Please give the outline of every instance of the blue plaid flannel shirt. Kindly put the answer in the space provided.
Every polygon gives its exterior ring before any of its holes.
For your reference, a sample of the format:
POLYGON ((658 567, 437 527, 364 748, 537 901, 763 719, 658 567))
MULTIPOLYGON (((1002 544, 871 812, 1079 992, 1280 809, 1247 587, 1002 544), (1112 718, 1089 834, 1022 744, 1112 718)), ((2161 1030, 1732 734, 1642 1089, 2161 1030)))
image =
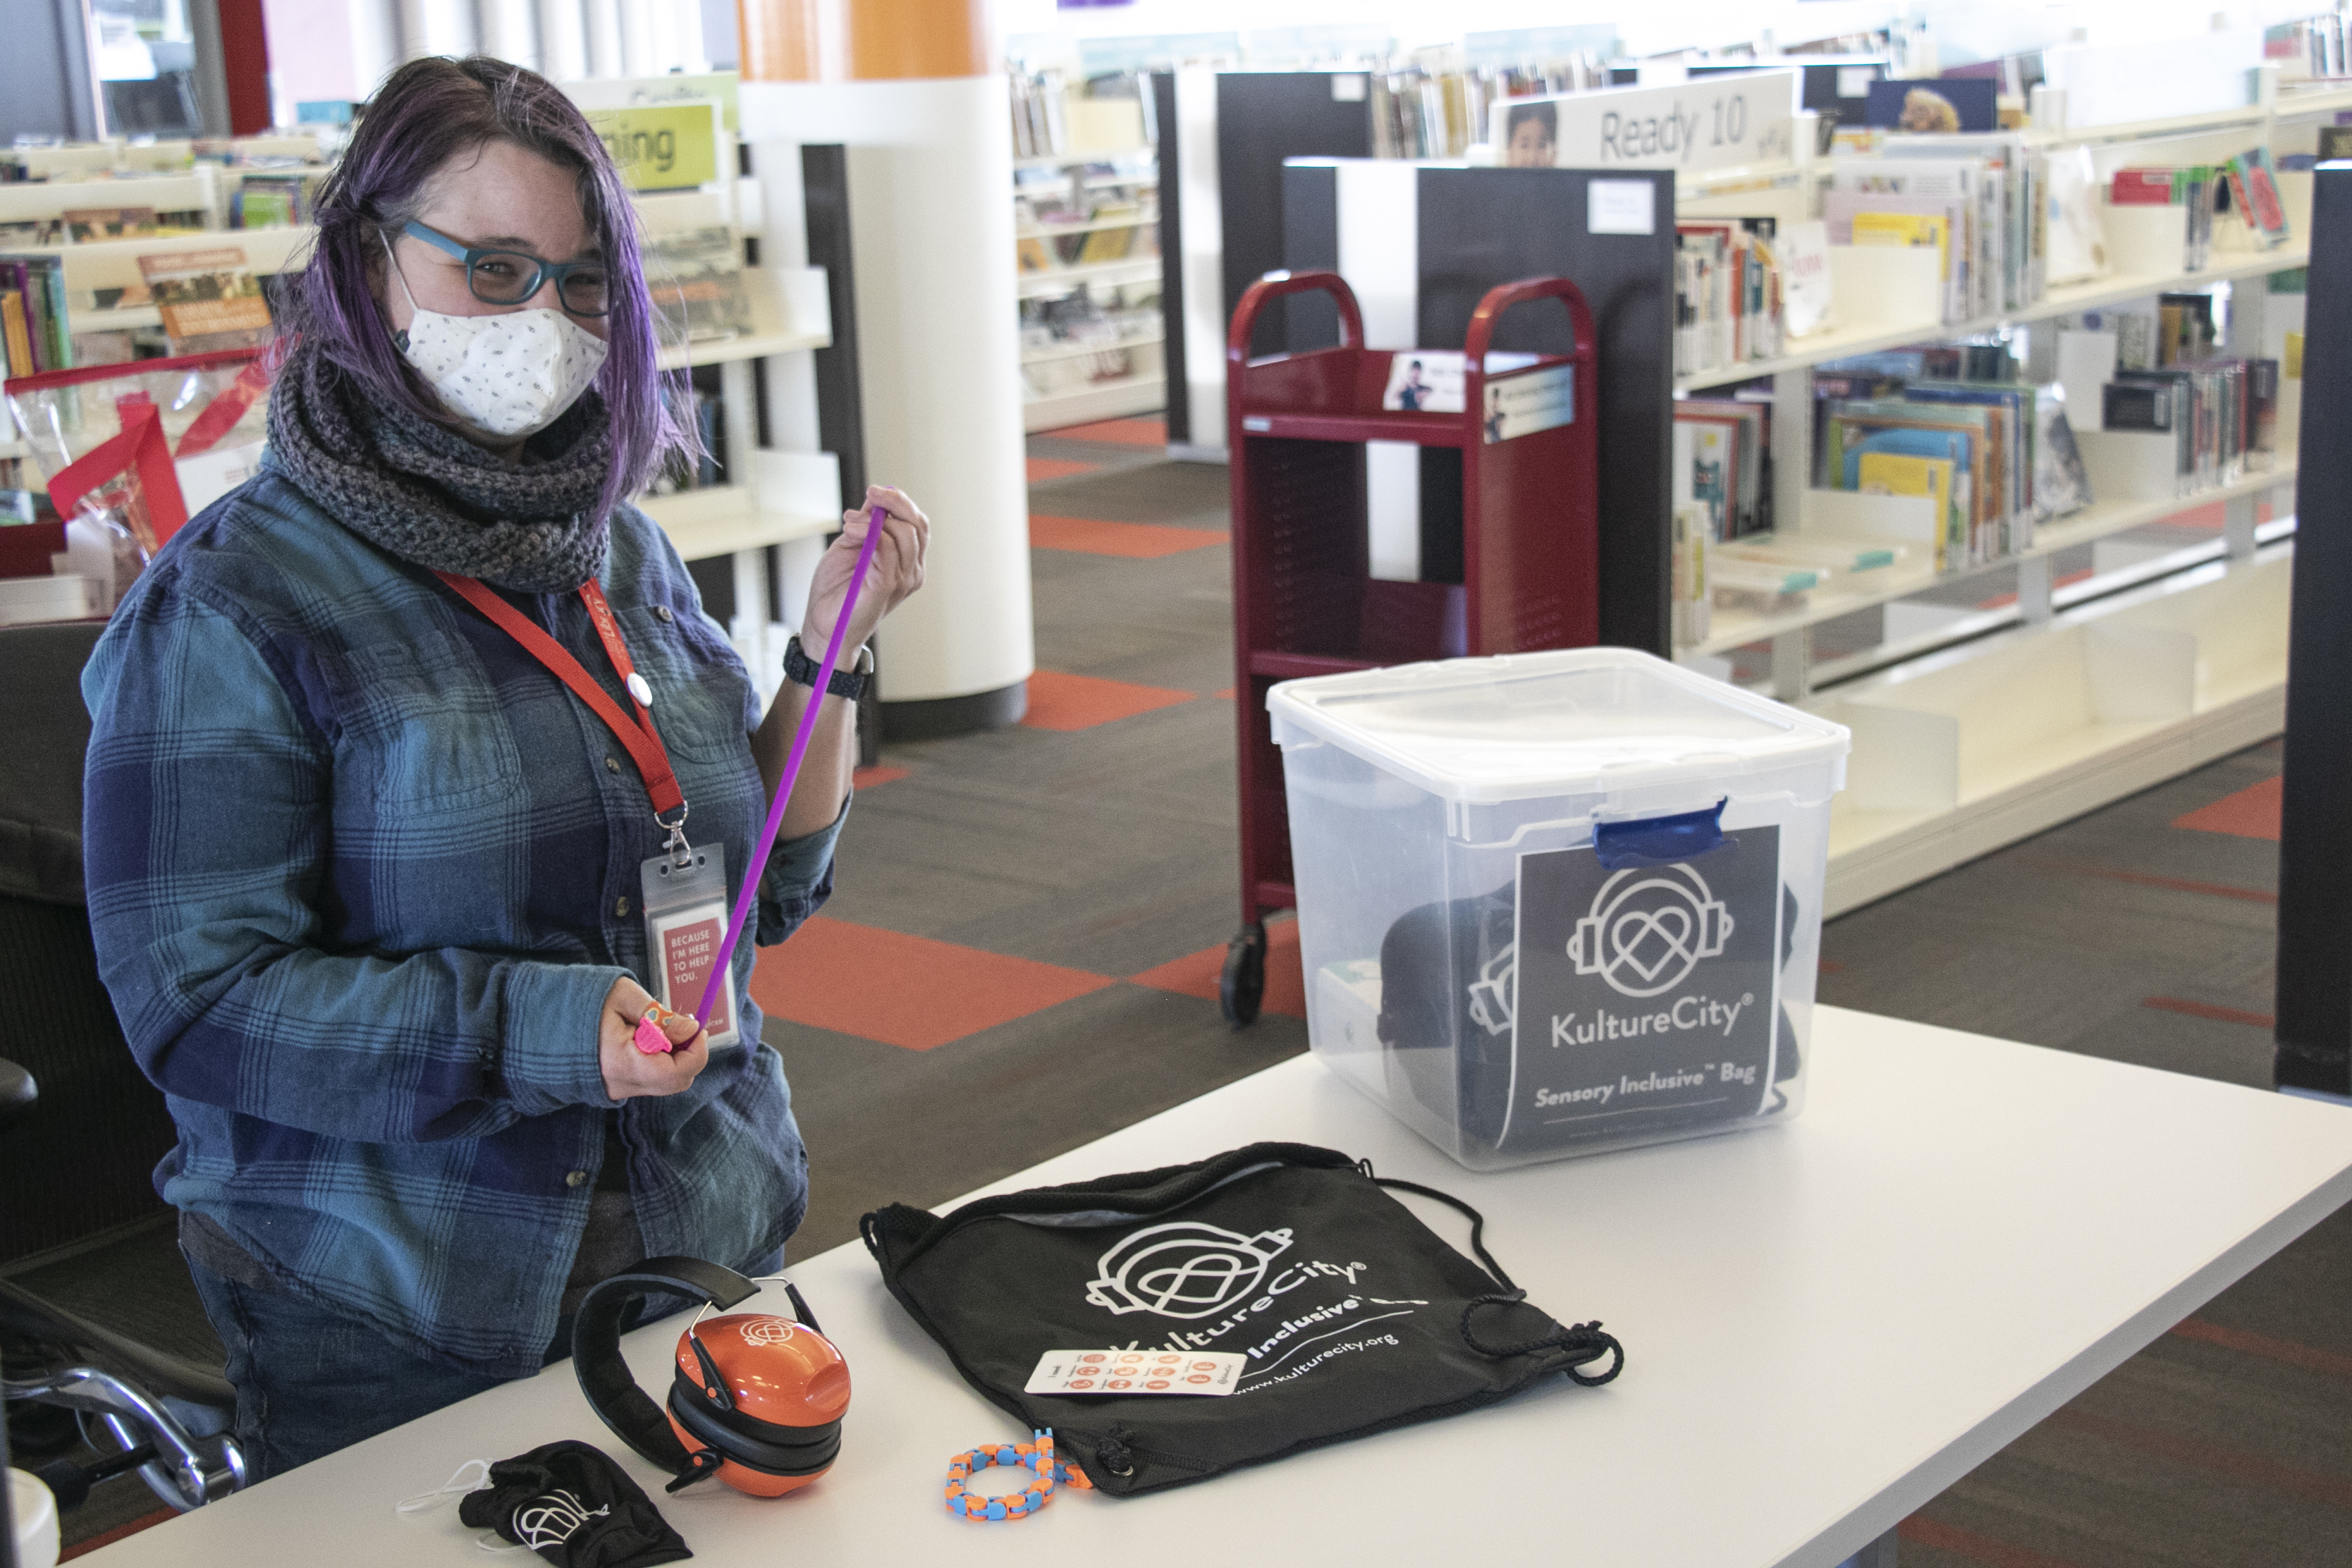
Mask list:
MULTIPOLYGON (((82 684, 94 723, 85 782, 87 899, 102 975, 141 1068, 167 1094, 180 1141, 155 1173, 164 1199, 212 1219, 289 1289, 363 1318, 409 1352, 492 1376, 527 1375, 541 1365, 601 1165, 608 1110, 598 1061, 599 1014, 616 978, 648 973, 639 865, 663 845, 643 780, 607 727, 535 659, 424 570, 381 552, 269 468, 190 522, 148 568, 100 641, 82 684)), ((778 1057, 761 1046, 748 940, 733 960, 745 1046, 719 1050, 688 1092, 619 1105, 630 1189, 647 1251, 748 1265, 782 1245, 805 1212, 806 1159, 778 1057)), ((640 513, 623 509, 602 584, 656 700, 652 711, 689 805, 694 843, 722 842, 736 890, 766 806, 746 736, 758 719, 756 694, 667 540, 640 513)), ((778 943, 830 893, 835 825, 775 851, 762 881, 756 940, 778 943)), ((624 703, 627 702, 577 595, 514 597, 624 703)))

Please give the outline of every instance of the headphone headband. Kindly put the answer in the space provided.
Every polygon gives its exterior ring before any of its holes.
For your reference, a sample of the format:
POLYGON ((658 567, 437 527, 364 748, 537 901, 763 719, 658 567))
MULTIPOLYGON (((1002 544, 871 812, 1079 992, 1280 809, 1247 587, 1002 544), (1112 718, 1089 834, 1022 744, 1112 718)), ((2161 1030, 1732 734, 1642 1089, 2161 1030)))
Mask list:
POLYGON ((755 1282, 728 1268, 690 1256, 669 1256, 648 1259, 593 1287, 575 1312, 573 1334, 573 1363, 583 1394, 604 1424, 634 1451, 672 1474, 683 1477, 698 1468, 672 1428, 662 1409, 635 1384, 619 1350, 621 1321, 629 1308, 650 1292, 661 1290, 699 1299, 722 1311, 748 1299, 759 1290, 755 1282))

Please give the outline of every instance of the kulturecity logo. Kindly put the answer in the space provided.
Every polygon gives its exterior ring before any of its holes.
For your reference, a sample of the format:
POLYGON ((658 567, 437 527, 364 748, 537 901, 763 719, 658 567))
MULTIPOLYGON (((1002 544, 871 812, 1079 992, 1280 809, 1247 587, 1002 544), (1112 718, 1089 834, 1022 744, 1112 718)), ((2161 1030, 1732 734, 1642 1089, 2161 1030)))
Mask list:
POLYGON ((1087 1285, 1086 1300, 1118 1315, 1146 1310, 1163 1317, 1186 1320, 1208 1317, 1253 1294, 1265 1276, 1268 1264, 1290 1247, 1293 1232, 1287 1228, 1269 1230, 1250 1237, 1206 1223, 1180 1221, 1152 1226, 1129 1234, 1099 1257, 1097 1278, 1087 1285))
POLYGON ((1716 898, 1703 877, 1687 864, 1622 869, 1609 878, 1595 895, 1589 914, 1579 921, 1566 949, 1580 975, 1600 974, 1619 994, 1633 997, 1655 996, 1681 984, 1702 959, 1720 954, 1736 923, 1726 905, 1716 898))

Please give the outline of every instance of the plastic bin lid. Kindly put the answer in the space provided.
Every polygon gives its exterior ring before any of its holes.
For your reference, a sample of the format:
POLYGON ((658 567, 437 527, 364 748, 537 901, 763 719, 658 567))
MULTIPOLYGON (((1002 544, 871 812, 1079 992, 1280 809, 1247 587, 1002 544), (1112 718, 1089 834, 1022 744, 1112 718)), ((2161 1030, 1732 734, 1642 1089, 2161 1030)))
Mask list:
POLYGON ((1540 652, 1396 666, 1282 682, 1268 693, 1274 718, 1374 763, 1445 799, 1477 803, 1589 793, 1812 764, 1834 766, 1850 749, 1847 728, 1633 649, 1602 647, 1540 652))

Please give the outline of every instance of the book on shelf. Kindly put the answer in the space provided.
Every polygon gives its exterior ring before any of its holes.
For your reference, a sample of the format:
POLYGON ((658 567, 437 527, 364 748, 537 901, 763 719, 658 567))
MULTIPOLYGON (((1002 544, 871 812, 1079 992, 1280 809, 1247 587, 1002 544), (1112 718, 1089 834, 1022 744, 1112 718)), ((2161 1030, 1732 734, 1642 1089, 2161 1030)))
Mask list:
POLYGON ((1716 502, 1716 537, 1722 542, 1770 530, 1773 521, 1770 510, 1766 405, 1732 399, 1688 399, 1675 402, 1675 417, 1678 435, 1684 426, 1693 426, 1695 441, 1691 497, 1716 502), (1719 479, 1707 472, 1710 464, 1719 458, 1727 467, 1719 479), (1722 432, 1722 438, 1710 442, 1704 433, 1709 430, 1722 432))
POLYGON ((2233 209, 2240 214, 2256 247, 2273 249, 2289 239, 2288 226, 2277 188, 2268 147, 2258 146, 2230 158, 2222 167, 2233 209))
POLYGON ((0 296, 14 300, 14 315, 22 317, 23 333, 21 342, 12 330, 5 338, 10 377, 72 368, 75 363, 66 310, 62 258, 53 255, 0 259, 0 296))
POLYGON ((2088 473, 2067 412, 2064 388, 2059 383, 2039 386, 2034 403, 2033 490, 2038 521, 2048 521, 2070 515, 2089 505, 2093 498, 2088 473))
POLYGON ((231 202, 231 226, 236 228, 265 228, 296 226, 312 222, 312 205, 308 183, 300 174, 244 173, 231 202))
POLYGON ((20 289, 0 289, 0 366, 9 377, 33 374, 37 362, 34 354, 24 291, 20 289))
POLYGON ((1887 161, 1929 161, 1948 164, 1958 159, 1973 163, 1979 240, 1974 257, 1985 269, 1984 286, 1978 296, 1975 314, 2021 308, 2042 299, 2047 284, 2049 162, 2043 151, 2015 132, 2002 133, 1890 137, 1882 151, 1887 161))
POLYGON ((1974 158, 1874 157, 1832 159, 1830 187, 1823 196, 1822 212, 1833 243, 1887 243, 1885 239, 1857 241, 1853 235, 1853 218, 1862 214, 1941 216, 1946 220, 1945 321, 1957 321, 1999 310, 1999 241, 1997 226, 1989 216, 1988 184, 1997 174, 1974 158))
POLYGON ((1692 505, 1704 509, 1709 537, 1719 540, 1725 536, 1726 521, 1738 500, 1738 427, 1711 422, 1687 421, 1678 418, 1675 422, 1672 445, 1671 500, 1675 506, 1692 505))
MULTIPOLYGON (((1949 470, 1949 480, 1940 488, 1939 526, 1934 542, 1936 569, 1944 573, 1977 563, 1978 543, 1983 533, 1983 510, 1979 498, 1984 493, 1985 445, 1977 433, 1892 414, 1864 412, 1832 428, 1832 440, 1840 462, 1834 488, 1862 492, 1865 488, 1864 463, 1874 458, 1904 457, 1938 463, 1949 470)), ((1897 469, 1883 463, 1872 463, 1870 479, 1890 485, 1897 469)))
POLYGON ((2088 145, 2077 144, 2049 153, 2044 170, 2047 184, 2044 272, 2046 284, 2072 282, 2105 275, 2110 269, 2095 164, 2088 145))
POLYGON ((77 208, 64 210, 60 218, 71 241, 78 244, 118 238, 152 237, 160 232, 156 211, 152 206, 77 208))
POLYGON ((2110 184, 2111 206, 2177 205, 2185 208, 2185 237, 2181 270, 2200 271, 2209 264, 2212 245, 2216 207, 2214 191, 2219 172, 2211 165, 2193 165, 2179 168, 2143 166, 2118 169, 2110 184))
POLYGON ((1708 574, 1709 554, 1712 545, 1712 520, 1708 506, 1695 500, 1677 501, 1673 510, 1673 536, 1671 567, 1672 637, 1676 645, 1688 646, 1702 642, 1711 635, 1712 590, 1708 574))
POLYGON ((741 251, 728 228, 714 226, 646 236, 643 255, 647 282, 666 344, 715 342, 738 337, 752 331, 751 310, 744 281, 741 251))
POLYGON ((1770 216, 1685 221, 1676 225, 1675 277, 1675 358, 1677 374, 1689 374, 1772 357, 1783 352, 1786 293, 1781 269, 1775 253, 1776 225, 1770 216))
POLYGON ((270 313, 259 280, 251 270, 242 247, 220 247, 140 256, 139 268, 159 310, 173 355, 258 346, 269 337, 270 313))
POLYGON ((1863 452, 1857 464, 1854 489, 1862 493, 1927 498, 1937 517, 1948 518, 1954 510, 1953 489, 1958 473, 1953 458, 1907 454, 1890 450, 1863 452))
POLYGON ((1976 276, 1970 256, 1973 216, 1968 202, 1949 195, 1832 190, 1823 195, 1822 213, 1832 245, 1932 245, 1938 256, 1940 320, 1952 322, 1969 317, 1976 276), (1926 219, 1939 226, 1928 227, 1926 219))

